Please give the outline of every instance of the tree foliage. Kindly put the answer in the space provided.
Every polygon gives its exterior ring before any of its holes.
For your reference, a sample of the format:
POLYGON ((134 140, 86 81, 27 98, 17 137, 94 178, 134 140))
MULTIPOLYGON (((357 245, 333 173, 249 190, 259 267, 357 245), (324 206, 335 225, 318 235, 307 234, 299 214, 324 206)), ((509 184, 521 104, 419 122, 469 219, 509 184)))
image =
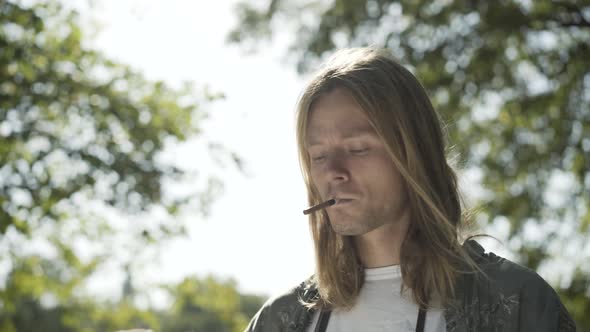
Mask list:
POLYGON ((481 174, 482 191, 477 195, 480 225, 509 224, 509 245, 518 253, 521 262, 531 268, 562 272, 551 280, 559 288, 570 310, 583 328, 590 331, 590 284, 587 276, 590 272, 590 249, 586 240, 590 234, 590 84, 590 2, 569 0, 512 1, 443 1, 378 0, 292 1, 269 0, 264 7, 254 7, 243 1, 236 9, 240 24, 228 35, 229 40, 255 50, 260 40, 272 40, 274 32, 291 32, 294 37, 288 54, 296 59, 299 72, 306 72, 334 50, 341 47, 374 45, 388 48, 419 77, 447 124, 451 143, 462 158, 462 166, 481 174))
MULTIPOLYGON (((135 328, 150 329, 154 331, 179 332, 191 331, 198 332, 240 332, 244 330, 249 319, 262 304, 263 298, 258 296, 239 294, 233 281, 225 281, 212 277, 201 278, 187 277, 177 284, 165 285, 160 286, 171 300, 171 305, 161 308, 149 307, 141 308, 135 304, 134 297, 145 296, 144 291, 135 292, 120 300, 99 301, 89 296, 71 298, 67 301, 48 306, 42 299, 32 295, 22 296, 10 304, 14 310, 0 312, 0 332, 35 332, 39 331, 54 332, 110 332, 135 328)), ((19 274, 25 266, 19 266, 9 279, 9 284, 19 280, 19 274)))
POLYGON ((211 276, 204 279, 186 278, 177 285, 168 288, 171 296, 175 300, 169 313, 164 317, 162 331, 201 331, 240 332, 244 330, 248 323, 250 318, 256 312, 251 309, 257 310, 262 304, 262 298, 250 295, 242 295, 237 292, 235 284, 231 281, 220 282, 211 276))
MULTIPOLYGON (((228 157, 228 149, 203 137, 201 125, 207 114, 205 106, 220 96, 198 90, 190 82, 180 88, 173 88, 163 82, 146 80, 140 73, 125 65, 114 62, 100 53, 84 46, 86 40, 76 12, 62 7, 58 1, 46 0, 27 5, 13 1, 0 1, 0 331, 111 331, 139 323, 158 328, 160 314, 137 308, 133 302, 102 303, 85 293, 85 284, 103 263, 127 251, 128 260, 138 259, 133 256, 185 232, 185 225, 175 216, 183 207, 190 206, 206 217, 208 206, 221 186, 221 181, 198 174, 205 184, 184 197, 166 192, 166 183, 193 183, 196 173, 162 161, 160 157, 168 145, 195 138, 212 149, 218 159, 228 157), (120 235, 126 236, 125 247, 118 246, 115 238, 120 235), (117 215, 138 217, 120 218, 119 223, 109 219, 117 215), (159 219, 143 217, 158 210, 159 219), (134 224, 120 225, 132 219, 134 224), (117 232, 123 227, 128 233, 117 232)), ((199 160, 207 161, 211 156, 205 152, 199 160)), ((242 322, 228 323, 232 330, 242 322)), ((239 164, 239 157, 232 154, 231 158, 239 164)))
MULTIPOLYGON (((62 219, 59 205, 77 194, 96 199, 125 212, 145 211, 155 204, 163 204, 173 210, 178 201, 167 201, 162 195, 162 181, 182 177, 183 171, 173 166, 157 162, 156 155, 163 150, 166 140, 181 141, 200 132, 199 123, 207 114, 200 108, 190 85, 181 90, 172 89, 162 82, 148 82, 140 74, 125 66, 106 59, 98 52, 85 49, 82 45, 82 34, 74 12, 63 11, 56 2, 43 3, 27 8, 4 1, 1 8, 0 57, 2 83, 0 87, 0 135, 2 139, 0 158, 2 181, 1 192, 2 202, 0 231, 4 234, 9 226, 21 233, 26 234, 39 223, 62 219)), ((205 101, 212 96, 201 96, 205 101)))

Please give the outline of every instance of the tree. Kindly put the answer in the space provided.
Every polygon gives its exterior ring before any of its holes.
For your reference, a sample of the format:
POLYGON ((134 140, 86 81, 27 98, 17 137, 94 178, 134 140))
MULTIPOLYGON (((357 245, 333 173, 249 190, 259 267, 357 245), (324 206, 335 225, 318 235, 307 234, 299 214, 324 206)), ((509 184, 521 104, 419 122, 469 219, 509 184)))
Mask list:
MULTIPOLYGON (((57 309, 76 301, 85 282, 107 258, 126 250, 132 254, 184 233, 184 225, 174 216, 189 204, 205 217, 209 204, 221 188, 221 182, 211 176, 192 193, 183 196, 167 194, 165 190, 168 183, 193 183, 196 173, 158 160, 167 146, 196 137, 222 160, 228 157, 239 165, 239 157, 215 142, 210 142, 202 135, 201 124, 207 115, 205 106, 222 96, 198 90, 189 82, 182 88, 172 88, 162 82, 149 81, 129 67, 109 60, 100 53, 84 47, 84 36, 76 12, 63 8, 58 1, 35 1, 32 6, 10 1, 0 1, 0 265, 9 267, 8 275, 1 271, 0 279, 10 281, 0 288, 0 331, 13 331, 22 322, 23 308, 37 309, 48 302, 57 309), (117 229, 122 224, 110 219, 114 216, 144 216, 159 211, 160 219, 136 218, 127 230, 125 247, 116 244, 117 229)), ((210 154, 203 154, 202 160, 210 158, 210 154)))
POLYGON ((439 1, 379 0, 291 1, 269 0, 264 8, 241 3, 236 9, 240 24, 228 35, 229 40, 255 50, 260 40, 271 40, 277 30, 285 35, 285 29, 294 36, 289 53, 297 62, 297 71, 306 72, 335 49, 348 46, 376 45, 388 48, 417 75, 431 96, 434 104, 448 124, 449 136, 455 150, 462 158, 460 165, 479 174, 482 188, 477 198, 478 221, 480 225, 509 224, 509 245, 518 253, 520 262, 534 269, 559 272, 552 279, 581 328, 590 331, 590 284, 587 276, 590 272, 590 250, 585 239, 590 235, 590 68, 590 2, 569 0, 513 1, 439 1))
POLYGON ((210 276, 203 279, 192 277, 187 277, 178 284, 171 287, 166 287, 174 303, 170 309, 163 317, 162 331, 179 332, 187 331, 204 332, 210 331, 229 332, 242 332, 246 327, 250 319, 263 303, 262 297, 251 295, 246 295, 238 293, 234 280, 222 281, 210 276))
MULTIPOLYGON (((221 280, 212 276, 201 278, 193 276, 185 278, 177 284, 161 285, 161 288, 172 301, 170 306, 158 309, 152 307, 140 308, 129 297, 119 300, 99 301, 89 296, 71 298, 66 302, 51 307, 45 306, 37 296, 23 296, 9 304, 15 307, 12 313, 0 312, 0 322, 11 322, 12 326, 0 325, 0 331, 34 332, 38 331, 57 332, 109 332, 134 328, 144 328, 156 331, 177 332, 191 331, 200 332, 216 331, 241 332, 247 326, 249 317, 253 316, 263 302, 262 297, 239 293, 233 280, 221 280), (5 319, 7 315, 11 316, 10 320, 5 319)), ((38 264, 20 264, 8 278, 8 289, 19 286, 14 284, 23 280, 18 276, 38 264)), ((51 262, 45 261, 42 265, 51 262)), ((146 289, 139 292, 145 293, 146 289)))

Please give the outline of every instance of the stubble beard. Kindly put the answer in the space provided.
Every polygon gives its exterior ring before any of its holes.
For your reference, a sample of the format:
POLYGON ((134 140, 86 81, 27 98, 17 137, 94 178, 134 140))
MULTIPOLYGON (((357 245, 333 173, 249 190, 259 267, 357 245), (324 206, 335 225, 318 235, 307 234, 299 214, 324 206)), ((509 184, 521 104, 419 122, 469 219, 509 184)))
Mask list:
POLYGON ((345 216, 334 216, 334 218, 330 218, 330 223, 335 233, 344 236, 356 236, 365 234, 373 230, 378 228, 388 222, 386 217, 369 212, 367 212, 357 216, 343 215, 345 216))

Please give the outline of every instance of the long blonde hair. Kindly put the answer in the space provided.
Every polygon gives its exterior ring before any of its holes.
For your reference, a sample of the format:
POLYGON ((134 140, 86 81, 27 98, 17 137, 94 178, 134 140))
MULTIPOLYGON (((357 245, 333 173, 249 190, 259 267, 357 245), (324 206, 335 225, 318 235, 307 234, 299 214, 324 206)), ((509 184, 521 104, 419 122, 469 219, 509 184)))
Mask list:
MULTIPOLYGON (((310 177, 310 158, 305 149, 305 139, 310 109, 315 101, 336 88, 344 88, 352 95, 367 115, 373 128, 385 144, 393 162, 401 174, 407 191, 411 220, 407 233, 401 247, 400 262, 404 286, 412 290, 413 299, 419 306, 427 306, 431 295, 436 293, 443 302, 453 295, 455 280, 462 266, 476 267, 460 244, 459 231, 463 220, 461 204, 455 172, 449 165, 445 153, 445 142, 441 122, 424 89, 415 77, 385 50, 370 48, 355 48, 338 51, 313 78, 301 95, 297 109, 297 141, 302 172, 307 187, 309 204, 314 206, 322 200, 310 177)), ((311 302, 306 303, 309 307, 348 308, 353 306, 364 281, 364 270, 356 252, 353 237, 336 234, 331 228, 327 214, 324 210, 310 215, 310 227, 315 246, 316 264, 315 279, 320 295, 311 302)))

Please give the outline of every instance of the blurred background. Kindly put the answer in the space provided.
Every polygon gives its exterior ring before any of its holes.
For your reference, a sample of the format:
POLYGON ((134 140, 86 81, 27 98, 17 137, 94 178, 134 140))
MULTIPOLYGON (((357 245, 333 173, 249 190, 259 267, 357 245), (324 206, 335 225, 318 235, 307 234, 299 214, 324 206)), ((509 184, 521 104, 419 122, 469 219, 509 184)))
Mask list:
POLYGON ((276 0, 244 1, 116 0, 0 0, 0 331, 109 331, 140 327, 161 331, 241 331, 266 298, 291 288, 313 273, 313 254, 306 221, 302 213, 307 201, 297 162, 294 129, 294 106, 306 80, 320 62, 340 47, 375 45, 389 48, 423 83, 447 126, 450 141, 449 156, 457 166, 463 194, 476 215, 477 230, 500 240, 481 239, 486 248, 534 269, 555 288, 582 331, 590 331, 590 25, 590 1, 448 1, 334 0, 330 1, 276 0))

